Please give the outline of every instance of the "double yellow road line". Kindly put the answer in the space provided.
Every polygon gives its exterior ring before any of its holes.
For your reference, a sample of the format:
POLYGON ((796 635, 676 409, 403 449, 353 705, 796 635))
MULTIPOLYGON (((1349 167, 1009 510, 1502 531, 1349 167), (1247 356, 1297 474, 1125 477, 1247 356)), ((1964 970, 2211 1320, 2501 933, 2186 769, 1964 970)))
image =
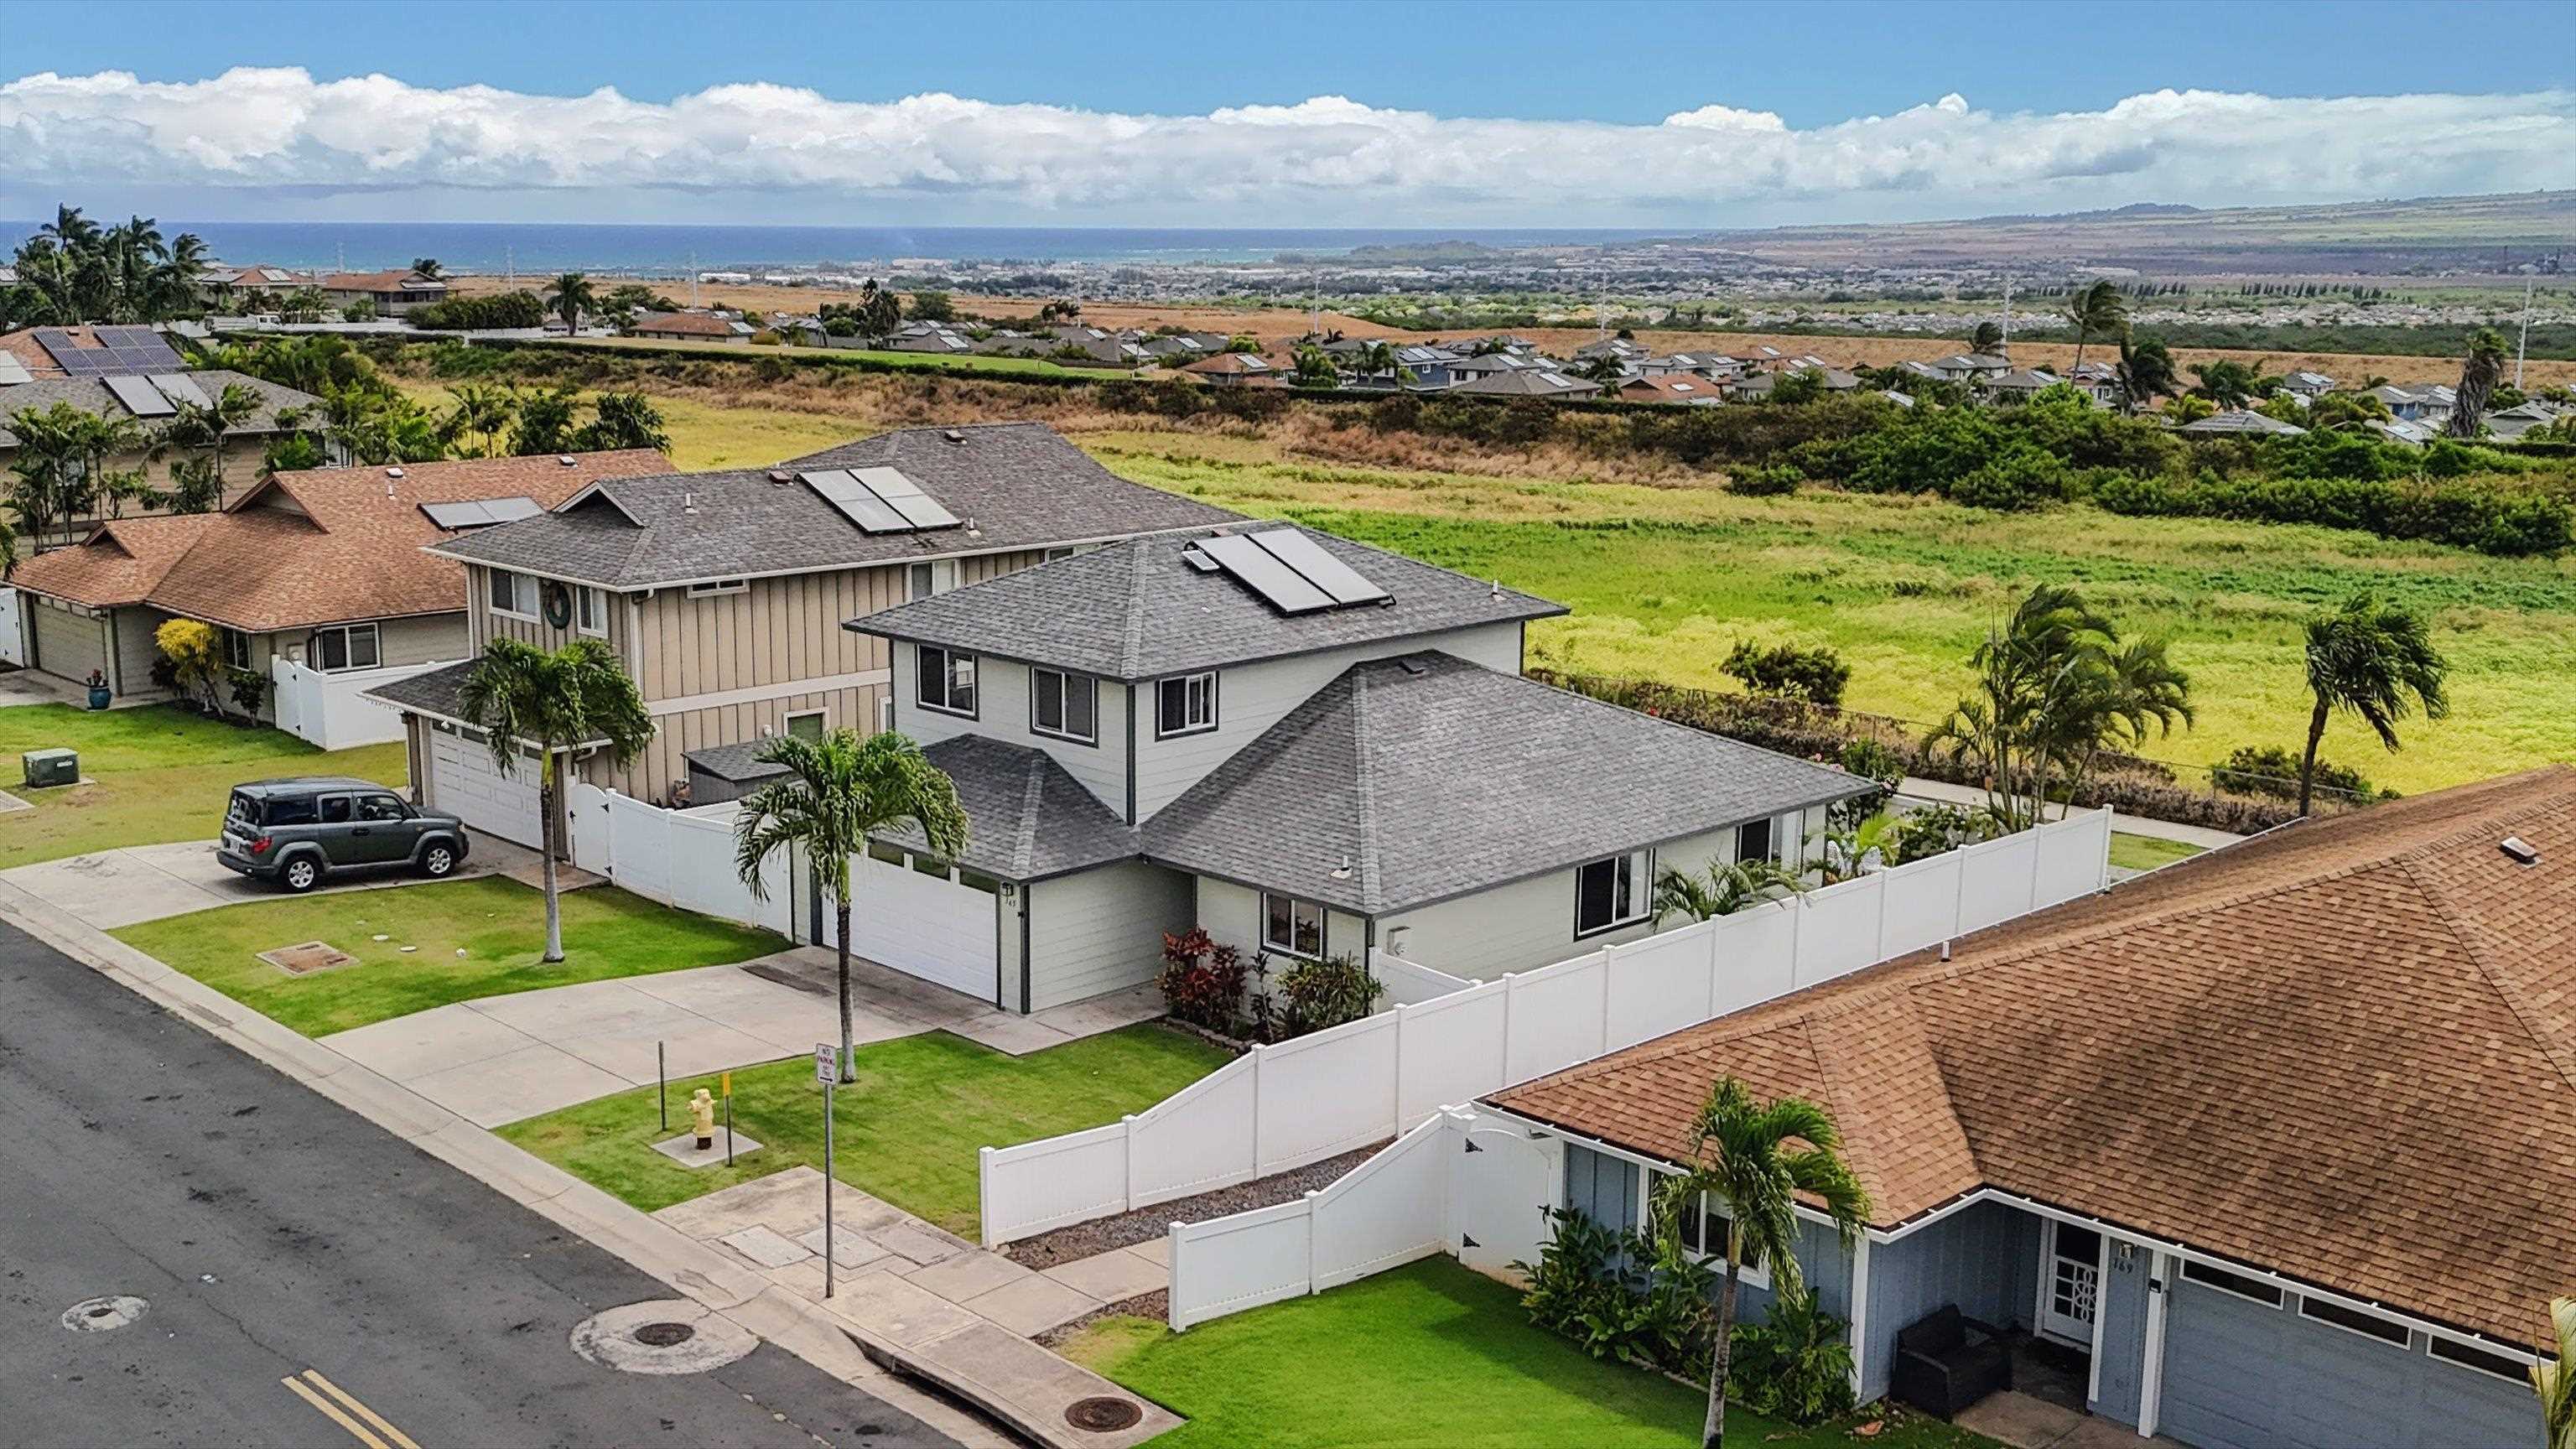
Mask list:
POLYGON ((301 1375, 282 1378, 283 1385, 351 1434, 366 1449, 422 1449, 415 1441, 369 1407, 314 1369, 308 1369, 301 1375))

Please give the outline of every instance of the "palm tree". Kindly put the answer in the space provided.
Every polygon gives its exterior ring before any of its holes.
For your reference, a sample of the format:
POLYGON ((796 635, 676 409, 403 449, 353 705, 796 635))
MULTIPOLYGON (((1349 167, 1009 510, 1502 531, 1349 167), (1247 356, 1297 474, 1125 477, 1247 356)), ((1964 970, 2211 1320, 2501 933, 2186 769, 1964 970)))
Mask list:
POLYGON ((444 275, 441 263, 435 257, 420 257, 413 259, 411 266, 412 273, 424 279, 433 280, 441 279, 444 275))
POLYGON ((565 321, 568 335, 577 332, 580 317, 586 311, 596 311, 596 297, 592 286, 585 274, 578 272, 568 272, 558 276, 546 289, 553 311, 565 321))
POLYGON ((602 746, 619 767, 630 763, 653 738, 655 728, 637 689, 610 648, 600 639, 579 639, 552 653, 516 639, 495 638, 467 675, 457 697, 465 723, 485 732, 497 769, 510 777, 525 765, 523 744, 539 749, 540 846, 546 921, 545 963, 564 960, 556 864, 556 820, 563 759, 575 748, 602 746))
POLYGON ((468 434, 479 435, 482 440, 480 451, 472 456, 489 458, 500 455, 500 436, 510 425, 518 410, 518 399, 514 389, 468 382, 451 386, 449 391, 456 404, 444 425, 452 438, 460 438, 468 434))
POLYGON ((2428 720, 2447 717, 2446 662, 2431 641, 2429 626, 2422 616, 2363 592, 2335 611, 2311 620, 2306 627, 2305 659, 2308 683, 2314 702, 2300 773, 2299 814, 2309 814, 2319 748, 2331 714, 2339 709, 2367 723, 2391 753, 2402 748, 2394 726, 2419 704, 2428 720))
POLYGON ((1578 375, 1607 389, 1616 388, 1626 375, 1626 365, 1616 354, 1604 353, 1584 361, 1576 370, 1578 375))
POLYGON ((2556 1298, 2549 1304, 2556 1349, 2555 1357, 2536 1362, 2530 1370, 2530 1380, 2541 1403, 2546 1449, 2576 1449, 2576 1298, 2556 1298))
POLYGON ((1843 828, 1828 828, 1814 837, 1822 848, 1817 859, 1822 883, 1829 885, 1862 876, 1869 871, 1874 856, 1879 868, 1897 865, 1899 818, 1890 812, 1881 811, 1843 828))
POLYGON ((2494 328, 2481 328, 2470 337, 2456 396, 2455 408, 2444 429, 2450 436, 2466 439, 2477 437, 2483 426, 2482 417, 2501 378, 2506 347, 2501 335, 2494 328))
POLYGON ((932 764, 909 737, 889 732, 864 739, 846 727, 813 741, 794 736, 774 736, 756 755, 758 762, 785 766, 788 775, 745 796, 736 818, 737 872, 756 900, 766 900, 765 863, 781 850, 803 855, 820 893, 828 893, 835 909, 842 1081, 854 1078, 850 969, 851 859, 868 848, 869 833, 907 821, 921 832, 933 857, 954 861, 964 848, 970 824, 949 777, 932 764))
POLYGON ((1656 923, 1669 915, 1685 915, 1698 922, 1785 898, 1807 888, 1797 873, 1768 858, 1732 862, 1712 861, 1699 876, 1666 867, 1654 882, 1652 904, 1656 923))
POLYGON ((239 384, 228 384, 204 408, 185 402, 178 404, 176 416, 165 432, 167 439, 181 446, 204 449, 202 480, 195 501, 201 501, 209 484, 212 496, 212 507, 179 509, 183 512, 211 511, 221 505, 225 440, 227 435, 252 419, 263 403, 260 393, 239 384))
POLYGON ((2157 338, 2134 342, 2124 335, 2120 344, 2120 360, 2115 369, 2123 411, 2133 413, 2148 399, 2173 395, 2178 385, 2175 367, 2166 344, 2157 338))
POLYGON ((2087 342, 2093 336, 2125 335, 2127 328, 2127 302, 2118 288, 2108 280, 2097 281, 2075 292, 2063 316, 2077 331, 2078 342, 2073 365, 2080 368, 2087 342))
POLYGON ((1870 1197, 1840 1155, 1839 1132, 1827 1111, 1803 1098, 1786 1097, 1767 1104, 1757 1102, 1743 1082, 1729 1075, 1715 1083, 1686 1133, 1694 1168, 1661 1184, 1656 1207, 1659 1233, 1674 1234, 1683 1215, 1694 1209, 1723 1215, 1723 1224, 1704 1221, 1704 1233, 1723 1232, 1724 1269, 1719 1289, 1703 1449, 1719 1449, 1723 1431, 1726 1389, 1740 1278, 1745 1266, 1769 1263, 1773 1294, 1785 1298, 1803 1291, 1802 1268, 1795 1252, 1800 1240, 1797 1199, 1802 1193, 1822 1209, 1847 1249, 1870 1217, 1870 1197))
POLYGON ((1993 321, 1980 321, 1974 329, 1969 344, 1969 351, 1978 354, 1994 354, 2004 345, 2003 333, 1999 324, 1993 321))

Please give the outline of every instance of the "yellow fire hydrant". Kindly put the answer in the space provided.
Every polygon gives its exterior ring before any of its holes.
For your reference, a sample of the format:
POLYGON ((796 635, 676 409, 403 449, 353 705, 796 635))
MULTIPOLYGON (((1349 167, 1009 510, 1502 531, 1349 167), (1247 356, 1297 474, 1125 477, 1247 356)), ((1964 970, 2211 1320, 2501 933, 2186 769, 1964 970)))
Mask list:
POLYGON ((693 1125, 696 1149, 711 1150, 714 1130, 715 1104, 709 1090, 702 1087, 695 1091, 688 1105, 693 1125))

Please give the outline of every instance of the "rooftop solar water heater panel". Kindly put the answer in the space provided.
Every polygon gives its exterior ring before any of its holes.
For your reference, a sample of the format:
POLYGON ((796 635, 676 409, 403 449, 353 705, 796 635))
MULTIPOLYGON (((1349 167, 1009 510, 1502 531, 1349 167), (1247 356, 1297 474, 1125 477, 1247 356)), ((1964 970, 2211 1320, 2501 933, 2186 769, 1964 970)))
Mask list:
POLYGON ((525 495, 483 500, 483 505, 493 522, 504 523, 537 516, 545 510, 532 498, 525 495))
POLYGON ((885 501, 845 470, 824 470, 800 475, 809 487, 865 532, 872 534, 914 531, 914 525, 885 501))
POLYGON ((1291 528, 1276 528, 1246 535, 1257 545, 1331 596, 1336 604, 1351 605, 1388 600, 1390 592, 1366 578, 1327 551, 1310 536, 1291 528))
POLYGON ((916 528, 927 529, 958 526, 960 520, 900 471, 889 467, 871 467, 853 470, 853 477, 916 528))
POLYGON ((209 398, 193 379, 183 374, 149 374, 149 382, 174 404, 183 403, 199 408, 211 407, 209 398))
POLYGON ((1335 602, 1330 594, 1310 582, 1246 536, 1224 535, 1203 539, 1199 547, 1245 585, 1283 613, 1294 615, 1330 609, 1335 602))
POLYGON ((137 418, 172 417, 176 410, 172 403, 144 377, 132 375, 112 375, 102 380, 122 405, 137 418))

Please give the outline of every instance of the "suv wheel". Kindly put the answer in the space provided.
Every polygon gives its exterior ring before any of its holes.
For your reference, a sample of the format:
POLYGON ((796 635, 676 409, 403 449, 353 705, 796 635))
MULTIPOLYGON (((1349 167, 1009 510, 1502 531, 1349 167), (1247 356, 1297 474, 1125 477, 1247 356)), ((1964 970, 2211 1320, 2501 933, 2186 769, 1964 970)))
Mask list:
POLYGON ((432 878, 446 877, 455 869, 456 860, 453 848, 446 843, 433 843, 422 854, 420 868, 423 875, 432 878))
POLYGON ((312 857, 308 855, 289 860, 281 869, 279 879, 287 891, 294 893, 308 892, 321 882, 322 870, 320 864, 312 857))

